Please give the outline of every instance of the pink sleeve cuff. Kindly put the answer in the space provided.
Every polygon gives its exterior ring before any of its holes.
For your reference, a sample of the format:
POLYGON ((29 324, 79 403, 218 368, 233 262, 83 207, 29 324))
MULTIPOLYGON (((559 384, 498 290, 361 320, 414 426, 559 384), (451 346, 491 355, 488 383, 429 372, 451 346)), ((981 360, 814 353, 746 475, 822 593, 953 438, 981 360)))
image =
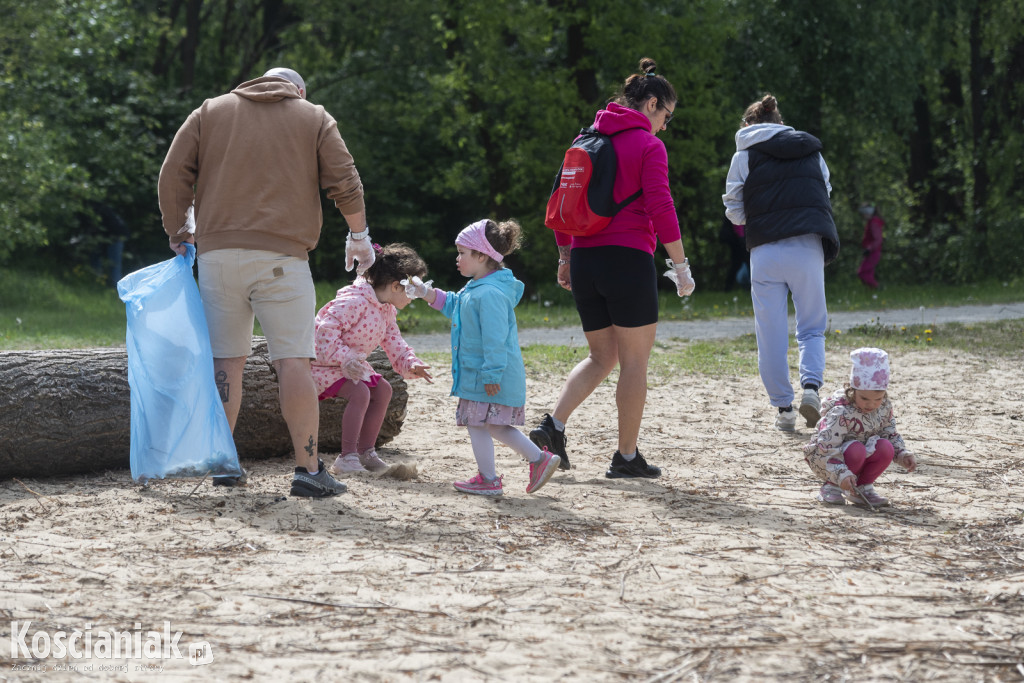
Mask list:
POLYGON ((430 306, 436 310, 440 311, 443 307, 447 297, 446 292, 437 288, 436 292, 436 296, 434 302, 430 306))

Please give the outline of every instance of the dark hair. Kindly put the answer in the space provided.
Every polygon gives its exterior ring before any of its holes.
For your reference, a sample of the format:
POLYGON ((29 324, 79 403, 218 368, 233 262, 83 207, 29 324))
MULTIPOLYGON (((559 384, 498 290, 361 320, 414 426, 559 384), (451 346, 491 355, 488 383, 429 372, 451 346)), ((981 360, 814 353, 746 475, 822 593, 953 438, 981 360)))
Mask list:
POLYGON ((742 122, 745 125, 751 125, 763 123, 771 123, 782 124, 783 120, 779 111, 776 98, 767 92, 761 99, 749 105, 743 115, 742 122))
MULTIPOLYGON (((485 227, 485 236, 489 244, 502 256, 507 256, 520 248, 522 241, 522 229, 519 223, 514 219, 510 219, 497 224, 492 220, 487 220, 485 227)), ((488 256, 488 267, 495 270, 504 268, 504 264, 496 261, 488 256)))
POLYGON ((363 277, 375 288, 389 285, 411 276, 425 277, 427 273, 427 266, 423 259, 409 245, 402 243, 392 243, 376 251, 374 263, 365 272, 363 277))
POLYGON ((659 108, 665 107, 666 103, 676 103, 678 98, 673 87, 663 76, 657 75, 655 71, 657 66, 655 60, 648 58, 643 58, 639 64, 639 72, 628 77, 625 81, 620 92, 612 101, 624 106, 634 109, 639 110, 644 103, 652 97, 657 98, 659 108))

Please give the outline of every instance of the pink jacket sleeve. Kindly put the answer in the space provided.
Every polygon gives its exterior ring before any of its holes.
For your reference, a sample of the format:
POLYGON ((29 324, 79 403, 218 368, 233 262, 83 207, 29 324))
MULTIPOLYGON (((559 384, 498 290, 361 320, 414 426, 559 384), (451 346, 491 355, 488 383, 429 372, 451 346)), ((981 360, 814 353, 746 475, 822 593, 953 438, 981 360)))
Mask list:
POLYGON ((662 244, 674 242, 681 238, 679 223, 669 185, 667 150, 662 142, 655 138, 645 149, 641 177, 641 184, 644 194, 646 212, 654 228, 659 240, 662 244))

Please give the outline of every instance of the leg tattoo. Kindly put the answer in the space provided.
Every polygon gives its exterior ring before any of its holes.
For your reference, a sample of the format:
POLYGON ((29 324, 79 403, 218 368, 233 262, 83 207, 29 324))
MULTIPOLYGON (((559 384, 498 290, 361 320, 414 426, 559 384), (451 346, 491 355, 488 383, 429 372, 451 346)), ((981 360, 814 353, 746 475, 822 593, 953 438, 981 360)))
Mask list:
POLYGON ((313 457, 315 452, 316 445, 314 440, 312 436, 310 436, 308 444, 303 448, 306 452, 308 457, 313 457))
POLYGON ((230 396, 230 385, 227 380, 227 373, 224 371, 218 371, 215 376, 215 380, 222 403, 228 403, 230 396))

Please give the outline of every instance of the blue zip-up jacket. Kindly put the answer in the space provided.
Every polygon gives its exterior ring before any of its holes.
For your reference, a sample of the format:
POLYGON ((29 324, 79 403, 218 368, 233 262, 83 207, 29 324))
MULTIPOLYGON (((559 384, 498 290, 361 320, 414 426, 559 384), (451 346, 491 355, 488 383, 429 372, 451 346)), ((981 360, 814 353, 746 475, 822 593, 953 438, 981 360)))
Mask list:
POLYGON ((451 319, 451 347, 453 384, 451 394, 464 399, 518 407, 525 406, 525 371, 519 344, 517 324, 514 308, 522 298, 525 286, 507 269, 500 269, 482 278, 473 280, 457 293, 445 292, 445 300, 439 311, 451 319), (487 396, 484 384, 500 384, 500 392, 494 396, 487 396))

